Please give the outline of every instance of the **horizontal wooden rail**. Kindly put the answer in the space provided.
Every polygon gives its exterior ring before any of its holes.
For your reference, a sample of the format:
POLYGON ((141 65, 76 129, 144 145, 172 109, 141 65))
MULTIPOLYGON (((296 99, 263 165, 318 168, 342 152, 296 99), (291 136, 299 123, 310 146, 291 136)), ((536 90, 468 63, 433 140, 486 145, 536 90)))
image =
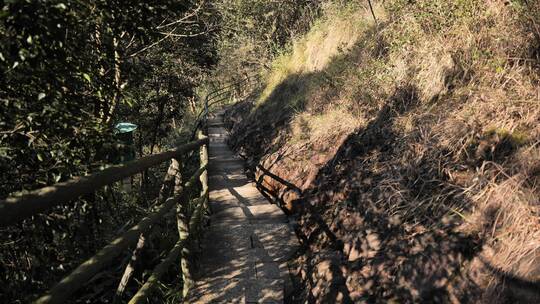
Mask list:
POLYGON ((33 215, 37 214, 57 205, 68 202, 85 194, 91 193, 103 186, 116 182, 164 162, 173 158, 179 158, 185 153, 208 143, 208 138, 204 138, 181 146, 174 150, 169 151, 154 155, 147 156, 123 165, 114 166, 86 176, 72 179, 72 180, 36 190, 21 196, 10 197, 4 200, 0 201, 0 227, 4 227, 18 222, 33 215))
MULTIPOLYGON (((207 103, 211 102, 216 98, 228 93, 229 93, 233 92, 229 89, 233 89, 236 86, 243 84, 248 84, 252 82, 254 80, 258 79, 258 76, 259 75, 255 74, 250 77, 249 75, 247 78, 234 83, 230 83, 207 94, 204 100, 206 104, 207 103)), ((197 117, 197 120, 204 114, 205 110, 203 108, 197 117)))
POLYGON ((228 97, 224 97, 220 99, 216 100, 213 101, 208 103, 208 107, 212 107, 214 105, 226 100, 230 98, 230 96, 226 96, 228 97))
POLYGON ((138 241, 140 234, 145 232, 156 222, 163 217, 174 206, 178 203, 179 198, 170 198, 154 213, 144 218, 136 225, 99 251, 96 255, 89 259, 79 266, 55 286, 45 295, 40 298, 35 302, 36 304, 53 303, 66 303, 70 296, 82 287, 90 279, 106 266, 112 263, 113 259, 124 252, 125 249, 133 245, 138 241))
POLYGON ((243 79, 235 82, 229 83, 222 87, 213 91, 206 96, 208 97, 212 97, 217 94, 218 94, 223 91, 230 89, 234 87, 242 84, 249 83, 254 80, 258 79, 258 75, 259 74, 255 73, 251 75, 247 75, 246 79, 243 79))
POLYGON ((247 78, 234 83, 230 83, 223 87, 217 89, 207 94, 204 100, 204 107, 197 116, 195 126, 192 132, 191 140, 195 138, 197 130, 199 130, 203 121, 202 118, 207 118, 209 107, 213 105, 228 99, 230 96, 222 98, 225 95, 233 93, 232 88, 233 90, 236 86, 244 84, 244 85, 251 84, 254 80, 258 80, 258 74, 251 75, 247 75, 247 78), (220 98, 217 100, 215 99, 220 98))

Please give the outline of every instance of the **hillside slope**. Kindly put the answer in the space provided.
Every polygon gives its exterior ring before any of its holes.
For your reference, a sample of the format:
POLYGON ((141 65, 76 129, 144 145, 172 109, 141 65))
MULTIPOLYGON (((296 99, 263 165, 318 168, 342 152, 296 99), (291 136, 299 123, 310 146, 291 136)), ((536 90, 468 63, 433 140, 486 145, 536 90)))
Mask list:
POLYGON ((301 292, 291 296, 292 300, 316 302, 447 302, 534 303, 540 301, 540 208, 538 184, 540 180, 540 78, 540 4, 533 1, 416 1, 392 0, 375 7, 376 25, 369 10, 355 1, 346 5, 326 4, 322 18, 275 61, 257 98, 236 105, 228 111, 228 122, 233 134, 230 144, 255 166, 260 165, 297 186, 301 191, 295 191, 258 170, 252 169, 263 186, 276 193, 285 208, 298 218, 297 232, 306 247, 297 260, 297 271, 301 292))

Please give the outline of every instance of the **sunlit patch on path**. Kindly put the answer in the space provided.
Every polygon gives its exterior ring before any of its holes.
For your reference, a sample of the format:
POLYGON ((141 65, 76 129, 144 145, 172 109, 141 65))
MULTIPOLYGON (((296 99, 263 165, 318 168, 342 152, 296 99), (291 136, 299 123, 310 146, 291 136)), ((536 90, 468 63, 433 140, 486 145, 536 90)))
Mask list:
POLYGON ((188 303, 282 303, 286 289, 291 286, 287 262, 298 248, 298 240, 287 222, 287 218, 280 208, 268 202, 258 191, 253 183, 245 177, 243 161, 228 148, 226 141, 228 135, 222 124, 221 112, 209 120, 209 164, 210 208, 212 213, 209 227, 202 241, 202 253, 199 270, 196 276, 196 283, 189 296, 188 303))

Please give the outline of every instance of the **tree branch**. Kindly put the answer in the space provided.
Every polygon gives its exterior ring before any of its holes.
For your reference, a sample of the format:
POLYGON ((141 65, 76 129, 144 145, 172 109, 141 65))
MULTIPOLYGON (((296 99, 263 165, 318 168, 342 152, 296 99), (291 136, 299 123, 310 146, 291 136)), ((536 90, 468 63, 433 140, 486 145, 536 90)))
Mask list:
MULTIPOLYGON (((156 27, 156 29, 160 29, 174 25, 181 23, 186 23, 186 20, 197 15, 200 10, 201 10, 204 3, 204 1, 202 1, 196 9, 191 13, 185 16, 178 20, 162 25, 156 27)), ((192 23, 191 21, 187 21, 187 23, 192 23)))

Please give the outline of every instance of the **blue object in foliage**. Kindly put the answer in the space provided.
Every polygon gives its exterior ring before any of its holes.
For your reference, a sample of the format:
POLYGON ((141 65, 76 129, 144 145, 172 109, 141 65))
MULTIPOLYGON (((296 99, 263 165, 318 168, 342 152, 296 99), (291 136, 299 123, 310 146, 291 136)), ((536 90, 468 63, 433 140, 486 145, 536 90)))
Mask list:
POLYGON ((132 132, 137 129, 138 126, 134 124, 130 123, 119 123, 115 125, 115 133, 127 133, 132 132))
POLYGON ((134 160, 136 156, 134 144, 134 135, 133 131, 137 130, 137 125, 130 123, 125 122, 116 124, 114 128, 114 133, 117 141, 115 145, 116 149, 115 149, 114 153, 112 153, 110 158, 111 162, 116 163, 116 164, 134 160))

